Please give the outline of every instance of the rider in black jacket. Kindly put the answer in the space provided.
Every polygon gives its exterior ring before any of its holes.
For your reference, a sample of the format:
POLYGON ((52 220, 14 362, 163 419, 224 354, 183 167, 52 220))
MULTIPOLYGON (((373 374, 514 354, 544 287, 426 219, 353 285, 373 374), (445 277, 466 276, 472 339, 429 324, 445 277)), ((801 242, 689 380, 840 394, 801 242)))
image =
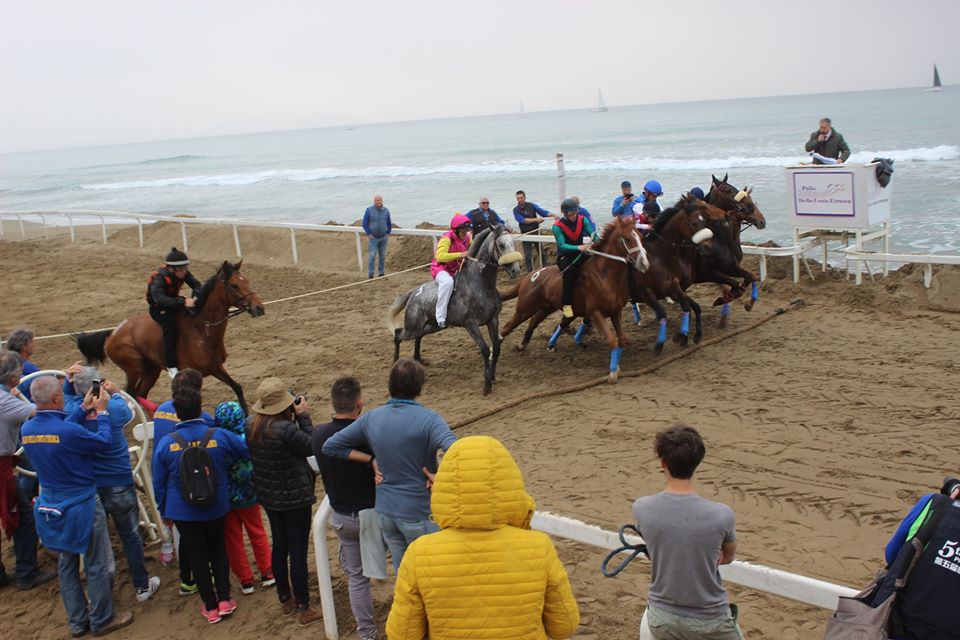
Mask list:
POLYGON ((195 297, 184 298, 178 294, 184 282, 196 293, 200 291, 201 285, 188 269, 189 259, 185 253, 173 247, 165 259, 165 263, 152 274, 148 282, 146 297, 151 317, 160 325, 163 331, 163 340, 164 362, 172 379, 178 371, 177 349, 179 332, 177 322, 177 311, 185 308, 192 309, 195 305, 195 297))

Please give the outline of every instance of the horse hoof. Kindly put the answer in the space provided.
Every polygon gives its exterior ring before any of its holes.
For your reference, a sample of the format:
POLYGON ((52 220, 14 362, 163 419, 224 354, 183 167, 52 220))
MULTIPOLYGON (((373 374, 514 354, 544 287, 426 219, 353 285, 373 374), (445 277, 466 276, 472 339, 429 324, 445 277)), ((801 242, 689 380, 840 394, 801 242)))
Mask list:
POLYGON ((659 342, 655 344, 655 352, 658 354, 662 353, 664 347, 664 343, 660 342, 659 342))
POLYGON ((723 297, 719 297, 714 300, 712 306, 721 306, 727 302, 723 297))
POLYGON ((728 324, 728 317, 726 316, 721 316, 718 325, 721 328, 726 328, 728 324))
POLYGON ((515 345, 514 349, 518 352, 522 352, 526 350, 526 343, 522 343, 524 344, 519 344, 515 345))
POLYGON ((674 338, 674 342, 683 346, 688 346, 689 337, 685 334, 677 333, 674 338))
POLYGON ((484 387, 483 395, 489 395, 492 391, 492 385, 488 384, 487 383, 484 387))
POLYGON ((744 306, 745 311, 751 311, 753 307, 754 303, 751 301, 752 302, 745 303, 744 306))
POLYGON ((619 378, 619 368, 618 370, 609 372, 608 377, 608 382, 612 384, 617 383, 619 378))
POLYGON ((548 346, 547 348, 548 352, 552 352, 551 353, 556 351, 556 347, 554 346, 548 346))
POLYGON ((702 334, 695 334, 694 338, 693 340, 694 344, 698 344, 701 342, 702 338, 702 334))
POLYGON ((429 366, 429 364, 427 360, 421 359, 417 358, 419 359, 414 359, 418 362, 423 366, 425 367, 429 366))

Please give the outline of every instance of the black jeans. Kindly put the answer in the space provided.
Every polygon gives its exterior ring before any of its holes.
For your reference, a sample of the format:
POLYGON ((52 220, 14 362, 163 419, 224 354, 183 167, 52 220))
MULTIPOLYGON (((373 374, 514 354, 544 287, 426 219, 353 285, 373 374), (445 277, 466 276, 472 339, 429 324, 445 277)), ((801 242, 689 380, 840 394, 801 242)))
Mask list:
POLYGON ((176 315, 174 310, 163 311, 155 307, 150 307, 149 311, 151 318, 161 326, 163 333, 163 354, 165 366, 169 368, 178 366, 177 354, 178 336, 179 334, 176 315))
POLYGON ((278 597, 281 602, 287 601, 292 593, 299 607, 309 605, 309 596, 307 566, 307 554, 312 515, 311 506, 301 508, 281 511, 265 509, 270 523, 272 542, 272 563, 278 597))
POLYGON ((225 543, 225 518, 203 521, 174 521, 181 535, 181 550, 186 551, 190 566, 206 609, 210 610, 218 607, 218 602, 230 599, 229 563, 225 543), (211 569, 213 574, 213 582, 211 582, 211 569))
POLYGON ((563 305, 573 305, 573 300, 575 287, 579 277, 581 268, 586 256, 581 255, 561 254, 558 258, 557 264, 563 275, 562 302, 563 305))

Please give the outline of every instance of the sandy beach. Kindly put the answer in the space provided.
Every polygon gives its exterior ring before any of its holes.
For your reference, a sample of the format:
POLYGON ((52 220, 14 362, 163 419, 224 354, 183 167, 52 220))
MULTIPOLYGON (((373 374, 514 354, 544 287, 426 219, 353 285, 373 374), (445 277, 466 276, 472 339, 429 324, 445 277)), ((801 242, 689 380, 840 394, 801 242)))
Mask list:
MULTIPOLYGON (((772 261, 761 298, 752 313, 735 304, 728 329, 719 329, 714 288, 702 286, 693 292, 704 307, 705 340, 740 328, 800 298, 805 304, 754 329, 703 348, 652 373, 566 395, 528 401, 458 429, 458 435, 489 434, 502 440, 518 461, 538 507, 612 529, 630 521, 632 500, 663 488, 651 441, 656 430, 679 420, 696 426, 706 439, 707 457, 698 474, 701 495, 731 505, 737 514, 738 558, 859 588, 881 567, 884 544, 917 497, 939 487, 945 473, 959 473, 960 375, 960 269, 937 269, 930 289, 923 289, 922 269, 907 268, 857 288, 834 269, 792 284, 788 259, 772 261)), ((362 286, 268 306, 266 317, 233 319, 227 332, 228 368, 250 397, 263 377, 277 374, 310 400, 315 422, 329 416, 328 386, 341 374, 360 378, 368 408, 384 402, 393 344, 382 317, 396 295, 426 280, 426 269, 370 282, 357 269, 354 239, 319 233, 298 233, 300 264, 293 266, 287 230, 243 230, 244 272, 264 302, 362 280, 362 286)), ((67 238, 0 241, 0 332, 27 325, 39 336, 110 326, 145 309, 143 292, 147 276, 181 235, 178 225, 158 224, 145 228, 145 249, 137 248, 137 228, 115 230, 106 246, 87 233, 74 244, 67 238)), ((466 333, 456 329, 423 340, 429 378, 422 400, 453 424, 527 394, 573 385, 604 374, 609 352, 594 334, 580 350, 565 338, 556 354, 545 351, 547 321, 524 354, 512 349, 522 334, 516 333, 505 342, 493 395, 483 397, 481 362, 466 333)), ((152 640, 201 633, 210 640, 319 636, 323 627, 300 628, 281 616, 272 590, 240 597, 236 615, 211 628, 198 613, 199 601, 176 596, 176 570, 158 564, 159 547, 147 548, 149 568, 165 581, 156 599, 137 605, 118 544, 117 606, 135 611, 135 623, 113 637, 152 640)), ((599 574, 603 550, 556 540, 582 610, 581 638, 634 638, 646 599, 647 565, 638 561, 614 580, 599 574)), ((730 585, 747 638, 776 640, 821 637, 828 611, 730 585)), ((0 627, 17 639, 68 636, 56 582, 30 592, 0 590, 0 627)), ((190 231, 190 253, 198 279, 208 277, 222 260, 236 260, 230 228, 206 227, 190 231)), ((656 328, 648 311, 642 327, 629 326, 623 371, 637 370, 683 349, 670 342, 660 357, 652 351, 656 328)), ((430 261, 429 238, 391 240, 387 271, 406 269, 430 261)), ((34 360, 46 368, 63 368, 80 358, 71 340, 38 340, 34 360)), ((334 565, 339 626, 342 638, 354 638, 344 579, 334 565)), ((204 394, 207 406, 233 397, 227 387, 209 378, 204 394)), ((378 619, 386 620, 392 583, 375 585, 378 619)), ((169 396, 169 382, 164 375, 150 397, 159 402, 169 396)), ((4 564, 13 566, 11 543, 3 544, 4 564)), ((115 366, 106 366, 107 377, 123 380, 115 366)), ((672 332, 680 309, 669 307, 672 332)), ((55 569, 55 561, 43 554, 45 568, 55 569)))

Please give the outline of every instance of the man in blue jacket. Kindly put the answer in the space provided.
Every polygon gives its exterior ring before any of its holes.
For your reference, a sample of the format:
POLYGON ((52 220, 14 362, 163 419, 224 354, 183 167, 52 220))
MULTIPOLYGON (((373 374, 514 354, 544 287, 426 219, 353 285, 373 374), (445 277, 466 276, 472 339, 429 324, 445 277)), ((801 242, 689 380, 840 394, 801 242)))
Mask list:
POLYGON ((236 610, 237 605, 230 595, 229 564, 225 544, 225 517, 231 508, 228 487, 230 467, 237 461, 251 459, 246 443, 234 433, 223 429, 211 428, 202 417, 202 400, 199 390, 181 386, 174 395, 173 400, 176 413, 182 420, 171 434, 164 436, 155 446, 152 469, 155 495, 159 510, 166 520, 172 520, 180 533, 182 542, 181 548, 187 551, 188 560, 203 602, 201 613, 209 623, 216 623, 236 610), (206 506, 196 506, 188 502, 181 481, 180 458, 189 447, 202 447, 209 454, 216 494, 212 503, 206 506))
MULTIPOLYGON (((139 506, 131 468, 128 444, 123 429, 133 419, 133 414, 114 383, 101 380, 100 372, 94 367, 84 367, 78 364, 67 369, 67 378, 63 387, 65 406, 68 414, 82 407, 84 396, 93 386, 94 381, 99 381, 102 387, 101 393, 109 395, 107 409, 111 426, 112 444, 108 451, 94 454, 92 461, 94 479, 103 508, 112 518, 122 542, 124 551, 132 576, 132 580, 138 602, 145 602, 156 592, 160 584, 160 577, 149 577, 145 564, 143 542, 139 532, 139 506)), ((97 422, 95 412, 88 411, 82 423, 90 432, 97 432, 97 422)))
POLYGON ((383 199, 381 195, 376 195, 372 206, 366 208, 362 221, 362 226, 368 239, 368 278, 373 278, 375 257, 379 256, 378 269, 378 275, 382 278, 385 274, 385 267, 387 240, 392 231, 392 223, 389 209, 383 206, 383 199))
POLYGON ((131 612, 115 613, 112 596, 115 566, 104 513, 95 487, 92 460, 94 454, 108 451, 113 442, 108 410, 109 397, 105 392, 95 397, 89 391, 81 406, 69 416, 64 410, 64 399, 59 379, 45 376, 32 381, 31 392, 37 406, 36 416, 24 424, 21 431, 24 448, 34 466, 42 488, 33 508, 37 531, 45 547, 59 552, 58 566, 61 592, 72 637, 81 637, 89 631, 98 637, 130 624, 134 618, 131 612), (88 409, 96 413, 97 431, 92 433, 78 423, 86 417, 88 409), (88 594, 84 593, 79 570, 81 554, 84 560, 88 594))
POLYGON ((612 216, 633 216, 633 206, 638 202, 643 202, 643 198, 639 197, 632 193, 632 184, 628 181, 624 180, 621 184, 621 195, 616 197, 613 202, 612 211, 612 216))

